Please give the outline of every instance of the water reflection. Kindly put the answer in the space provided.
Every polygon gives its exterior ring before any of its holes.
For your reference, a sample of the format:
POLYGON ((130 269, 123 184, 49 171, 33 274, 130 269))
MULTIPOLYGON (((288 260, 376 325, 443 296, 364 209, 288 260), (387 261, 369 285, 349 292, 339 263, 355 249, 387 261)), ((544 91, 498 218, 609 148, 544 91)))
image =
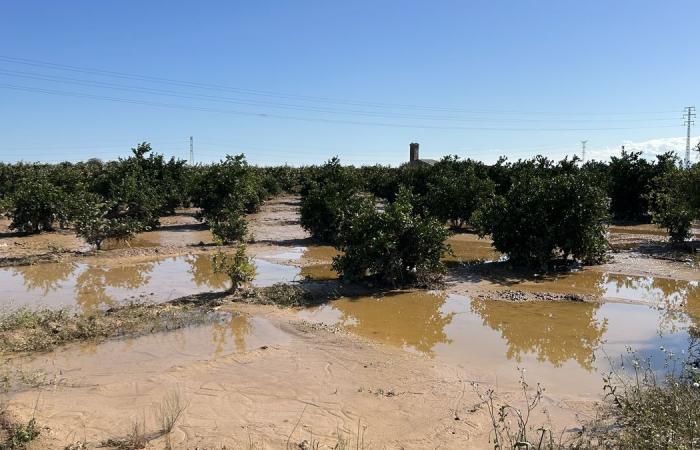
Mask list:
POLYGON ((188 273, 190 273, 192 282, 198 287, 209 287, 220 290, 227 289, 229 285, 228 279, 225 274, 217 274, 213 272, 210 255, 206 254, 196 254, 186 256, 186 261, 189 265, 188 273))
POLYGON ((509 282, 502 283, 512 288, 533 291, 544 291, 567 294, 571 293, 589 295, 600 298, 636 301, 647 303, 654 305, 662 304, 670 306, 677 306, 700 303, 700 291, 698 282, 655 277, 634 276, 603 272, 595 270, 583 270, 563 275, 532 280, 509 282))
POLYGON ((26 290, 40 290, 44 296, 60 287, 62 283, 69 279, 76 267, 74 263, 54 263, 50 264, 19 266, 12 268, 13 276, 17 276, 21 279, 26 290))
POLYGON ((321 281, 324 280, 330 280, 337 279, 339 276, 337 272, 333 269, 331 264, 310 264, 302 267, 300 272, 300 276, 306 279, 321 281))
POLYGON ((548 388, 560 389, 567 393, 595 393, 600 391, 600 375, 610 369, 607 355, 617 357, 625 352, 627 345, 647 354, 662 345, 680 351, 686 336, 687 316, 669 319, 675 329, 661 336, 659 332, 659 311, 646 305, 622 303, 592 303, 559 301, 514 303, 470 298, 454 295, 447 296, 422 292, 406 292, 380 297, 343 298, 323 306, 300 311, 298 316, 307 320, 339 325, 359 335, 428 355, 453 361, 458 364, 508 378, 516 366, 526 367, 533 379, 543 382, 548 388))
POLYGON ((503 255, 493 248, 489 239, 481 239, 475 234, 464 233, 454 235, 447 239, 446 243, 450 245, 453 254, 444 256, 443 260, 447 262, 456 262, 465 263, 483 261, 495 261, 501 259, 503 255))
POLYGON ((117 300, 108 292, 108 288, 118 288, 124 290, 136 290, 150 282, 150 273, 154 267, 155 263, 151 262, 131 266, 127 265, 114 267, 88 266, 80 272, 75 281, 75 302, 83 310, 93 310, 102 306, 114 306, 117 300))
POLYGON ((233 338, 234 345, 237 352, 242 352, 246 350, 246 337, 252 334, 252 325, 248 317, 241 315, 237 315, 226 321, 222 321, 212 324, 212 343, 214 346, 214 354, 221 354, 227 346, 229 336, 233 338))
POLYGON ((445 294, 417 292, 384 295, 383 297, 366 297, 351 299, 342 299, 333 303, 326 313, 332 313, 332 309, 339 313, 334 321, 361 335, 381 340, 408 349, 430 354, 437 343, 450 343, 451 339, 445 334, 445 328, 453 319, 455 312, 443 312, 442 308, 447 298, 445 294))
MULTIPOLYGON (((224 290, 230 285, 227 275, 213 272, 209 254, 199 253, 158 259, 153 261, 118 264, 112 261, 106 264, 64 263, 50 263, 19 267, 0 268, 0 284, 3 288, 5 296, 0 299, 0 306, 15 307, 21 306, 74 307, 84 310, 113 306, 120 302, 138 298, 156 301, 164 301, 198 293, 224 290)), ((254 259, 257 271, 253 284, 257 286, 268 286, 278 282, 290 282, 299 279, 300 267, 274 263, 259 259, 254 259)))
POLYGON ((483 300, 473 300, 470 308, 481 317, 483 324, 499 332, 501 337, 507 344, 506 358, 521 361, 524 354, 535 353, 539 361, 552 363, 557 368, 567 361, 574 360, 583 368, 590 371, 594 369, 595 351, 602 344, 608 322, 606 318, 600 320, 595 316, 600 304, 584 303, 552 302, 517 303, 483 300))

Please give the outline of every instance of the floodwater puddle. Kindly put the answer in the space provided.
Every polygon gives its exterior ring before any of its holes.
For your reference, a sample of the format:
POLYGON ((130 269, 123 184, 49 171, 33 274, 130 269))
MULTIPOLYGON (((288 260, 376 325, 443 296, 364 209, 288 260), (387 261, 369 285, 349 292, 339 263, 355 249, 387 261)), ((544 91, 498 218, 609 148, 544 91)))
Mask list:
POLYGON ((586 269, 561 275, 532 280, 507 282, 500 282, 512 289, 517 289, 534 292, 538 291, 565 294, 575 294, 588 295, 602 299, 641 302, 656 306, 678 306, 686 304, 690 307, 700 309, 700 282, 657 277, 634 276, 586 269))
POLYGON ((153 231, 149 231, 137 234, 135 237, 127 241, 117 241, 107 240, 103 245, 103 249, 110 250, 125 248, 168 247, 183 247, 197 245, 210 245, 215 242, 213 236, 210 230, 199 226, 191 227, 164 227, 153 231))
POLYGON ((168 371, 192 363, 208 364, 228 355, 247 352, 270 346, 283 345, 291 340, 292 336, 261 316, 234 315, 210 324, 192 326, 161 333, 157 333, 129 338, 121 338, 98 343, 87 342, 71 345, 49 353, 36 355, 23 363, 24 366, 51 367, 80 384, 80 380, 90 384, 107 384, 111 382, 119 382, 125 379, 136 380, 140 377, 168 371))
POLYGON ((480 239, 478 235, 466 233, 454 235, 448 238, 446 243, 450 245, 453 254, 444 256, 443 261, 450 262, 467 263, 485 261, 496 261, 502 259, 503 255, 493 248, 489 239, 480 239))
MULTIPOLYGON (((620 225, 611 225, 608 229, 609 232, 619 234, 651 235, 660 236, 668 236, 668 232, 664 228, 652 223, 650 224, 620 225)), ((695 237, 700 237, 700 231, 696 227, 690 230, 695 237)))
POLYGON ((601 375, 610 369, 606 355, 616 358, 625 353, 628 345, 639 352, 651 354, 661 346, 680 352, 687 343, 685 327, 695 319, 683 312, 668 316, 645 305, 617 303, 551 302, 528 302, 518 303, 468 298, 463 296, 421 292, 405 292, 375 297, 344 298, 322 306, 299 311, 299 317, 310 321, 338 325, 359 335, 423 354, 449 360, 462 366, 505 377, 503 381, 515 382, 516 367, 526 368, 529 381, 542 383, 547 389, 567 394, 599 394, 601 387, 601 375))
MULTIPOLYGON (((74 262, 58 262, 23 266, 0 268, 0 282, 4 295, 0 302, 2 308, 30 307, 72 307, 84 310, 113 306, 121 302, 135 299, 165 301, 197 293, 226 290, 229 285, 227 275, 213 273, 209 254, 192 254, 144 262, 119 264, 105 264, 74 262)), ((256 286, 268 286, 278 282, 287 282, 299 279, 300 268, 255 258, 256 277, 252 283, 256 286)))

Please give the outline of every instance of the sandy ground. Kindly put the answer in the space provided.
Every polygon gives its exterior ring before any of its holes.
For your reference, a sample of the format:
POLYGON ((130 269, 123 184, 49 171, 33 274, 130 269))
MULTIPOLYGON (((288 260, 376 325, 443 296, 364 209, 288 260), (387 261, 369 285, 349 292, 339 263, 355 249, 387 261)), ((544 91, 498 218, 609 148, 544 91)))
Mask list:
MULTIPOLYGON (((295 445, 304 441, 318 440, 326 448, 333 448, 341 435, 355 444, 359 429, 366 448, 444 448, 455 449, 488 447, 488 416, 469 382, 476 381, 487 387, 494 381, 491 374, 463 370, 394 348, 289 319, 288 313, 272 308, 252 307, 238 309, 255 329, 243 345, 223 343, 220 350, 212 349, 210 330, 188 330, 124 341, 114 341, 92 347, 73 345, 24 364, 24 368, 50 368, 60 378, 60 384, 14 395, 10 406, 24 417, 34 412, 39 423, 49 426, 40 445, 59 449, 67 443, 84 439, 90 442, 127 435, 134 421, 144 421, 147 432, 157 436, 157 406, 168 392, 179 391, 187 409, 169 439, 175 448, 246 448, 250 440, 259 448, 283 448, 288 440, 295 445)), ((556 427, 577 423, 574 410, 590 404, 579 400, 546 397, 542 404, 554 418, 556 427)), ((150 443, 149 448, 163 448, 166 440, 159 436, 150 443)), ((501 396, 521 404, 520 395, 502 391, 501 396)))
MULTIPOLYGON (((288 444, 319 441, 322 448, 333 448, 340 437, 349 439, 353 449, 359 434, 367 448, 446 449, 489 448, 489 416, 469 382, 476 381, 482 390, 497 386, 497 374, 487 373, 478 367, 459 367, 440 360, 379 343, 329 327, 302 322, 293 311, 253 305, 236 305, 228 307, 239 315, 227 323, 98 344, 85 343, 67 346, 51 353, 16 359, 11 364, 27 371, 41 370, 47 374, 45 385, 11 393, 9 408, 25 421, 34 414, 45 429, 35 448, 63 448, 68 444, 85 440, 91 447, 108 438, 125 437, 135 422, 144 424, 151 441, 148 448, 165 448, 166 438, 158 434, 157 407, 168 393, 177 391, 187 408, 168 439, 174 448, 284 448, 288 444)), ((166 245, 123 248, 85 254, 81 243, 63 232, 28 237, 3 237, 0 242, 14 248, 6 254, 16 257, 54 253, 49 244, 66 238, 64 258, 93 258, 117 264, 174 254, 210 251, 210 247, 172 237, 156 237, 166 245)), ((252 240, 247 250, 253 255, 272 258, 311 242, 299 225, 296 198, 281 198, 268 202, 259 213, 250 217, 252 240)), ((647 257, 631 250, 613 254, 613 261, 594 270, 699 280, 698 270, 680 262, 647 257)), ((549 415, 556 431, 578 425, 577 413, 590 414, 596 399, 546 395, 534 418, 540 423, 549 415)), ((449 275, 447 290, 472 295, 504 289, 504 284, 465 269, 449 275)), ((191 229, 200 232, 188 211, 169 219, 161 234, 191 229)), ((522 393, 498 388, 500 398, 522 406, 522 393)), ((332 252, 320 252, 311 262, 328 262, 332 252)), ((290 257, 287 264, 308 264, 290 257)))

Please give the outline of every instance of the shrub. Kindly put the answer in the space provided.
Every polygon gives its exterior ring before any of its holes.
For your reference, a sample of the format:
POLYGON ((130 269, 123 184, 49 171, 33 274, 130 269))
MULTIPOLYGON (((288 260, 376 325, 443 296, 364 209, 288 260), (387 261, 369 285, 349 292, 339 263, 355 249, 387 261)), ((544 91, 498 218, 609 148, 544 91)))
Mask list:
POLYGON ((23 179, 17 189, 8 199, 6 208, 8 212, 6 214, 12 221, 9 227, 23 233, 33 233, 53 230, 53 225, 63 215, 64 196, 62 191, 47 180, 41 179, 23 179))
POLYGON ((202 209, 203 216, 208 218, 215 217, 224 209, 239 212, 256 212, 264 199, 259 188, 259 179, 252 168, 248 166, 243 154, 235 156, 227 155, 225 159, 219 163, 206 167, 200 167, 197 172, 192 178, 190 188, 194 204, 202 209))
POLYGON ((490 235, 497 250, 508 255, 513 264, 544 268, 559 252, 565 259, 570 255, 586 263, 600 262, 605 255, 606 241, 604 236, 607 217, 608 201, 602 189, 595 185, 586 174, 564 174, 546 178, 524 170, 515 180, 505 196, 498 196, 489 204, 481 207, 475 219, 481 236, 490 235))
POLYGON ((667 173, 655 180, 657 187, 649 196, 649 200, 653 222, 667 229, 672 243, 680 243, 691 237, 691 226, 694 219, 700 218, 700 163, 689 169, 678 169, 667 173))
POLYGON ((115 209, 102 199, 99 195, 91 193, 84 193, 75 204, 72 209, 73 222, 76 235, 83 238, 89 244, 94 245, 99 251, 105 239, 126 240, 131 239, 135 233, 140 231, 144 228, 140 223, 127 217, 115 218, 108 215, 115 209))
POLYGON ((349 200, 357 191, 358 182, 351 169, 341 166, 338 158, 334 158, 320 168, 318 175, 317 173, 302 190, 301 212, 301 225, 320 241, 332 244, 337 242, 345 208, 349 200))
POLYGON ((436 280, 444 271, 444 267, 440 259, 449 248, 444 242, 449 233, 437 219, 416 215, 412 203, 412 194, 406 189, 401 189, 395 202, 390 204, 382 211, 377 208, 373 197, 355 195, 347 206, 345 219, 342 224, 338 239, 338 248, 344 253, 334 259, 333 266, 344 278, 354 280, 368 276, 372 276, 392 285, 401 285, 413 282, 426 283, 436 280))
POLYGON ((230 244, 234 242, 243 240, 247 232, 247 223, 243 216, 238 212, 227 208, 225 208, 214 216, 207 219, 214 237, 219 244, 230 244))
POLYGON ((253 280, 255 273, 255 267, 251 259, 245 254, 246 249, 244 245, 239 246, 234 255, 230 255, 219 251, 213 254, 211 258, 214 273, 224 273, 230 278, 231 282, 230 292, 236 292, 240 286, 253 280))
POLYGON ((620 157, 613 156, 608 167, 609 193, 611 200, 611 210, 615 218, 619 220, 644 221, 649 221, 649 209, 648 196, 653 186, 653 180, 674 169, 677 157, 670 153, 658 156, 655 164, 641 157, 641 152, 627 152, 623 151, 620 157))
POLYGON ((446 157, 436 165, 435 172, 428 183, 426 198, 427 207, 430 213, 444 222, 450 221, 453 226, 461 227, 469 223, 473 214, 482 204, 486 203, 494 196, 495 186, 491 180, 478 176, 473 165, 468 161, 459 161, 456 157, 452 158, 446 157))

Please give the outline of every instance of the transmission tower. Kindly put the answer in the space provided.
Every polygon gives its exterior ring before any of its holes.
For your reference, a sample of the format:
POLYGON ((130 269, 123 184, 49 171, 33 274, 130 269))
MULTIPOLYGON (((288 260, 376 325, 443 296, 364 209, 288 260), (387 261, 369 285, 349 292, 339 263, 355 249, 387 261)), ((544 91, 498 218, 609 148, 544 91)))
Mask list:
POLYGON ((683 116, 684 120, 684 123, 687 127, 686 152, 685 157, 685 162, 686 168, 690 167, 690 145, 691 127, 694 123, 694 118, 696 117, 695 110, 695 106, 688 106, 683 116))
POLYGON ((193 165, 194 163, 194 157, 193 142, 193 138, 194 137, 190 136, 189 141, 189 159, 190 165, 193 165))
POLYGON ((588 141, 589 140, 583 140, 581 141, 582 147, 582 163, 585 163, 586 157, 586 145, 588 141))

